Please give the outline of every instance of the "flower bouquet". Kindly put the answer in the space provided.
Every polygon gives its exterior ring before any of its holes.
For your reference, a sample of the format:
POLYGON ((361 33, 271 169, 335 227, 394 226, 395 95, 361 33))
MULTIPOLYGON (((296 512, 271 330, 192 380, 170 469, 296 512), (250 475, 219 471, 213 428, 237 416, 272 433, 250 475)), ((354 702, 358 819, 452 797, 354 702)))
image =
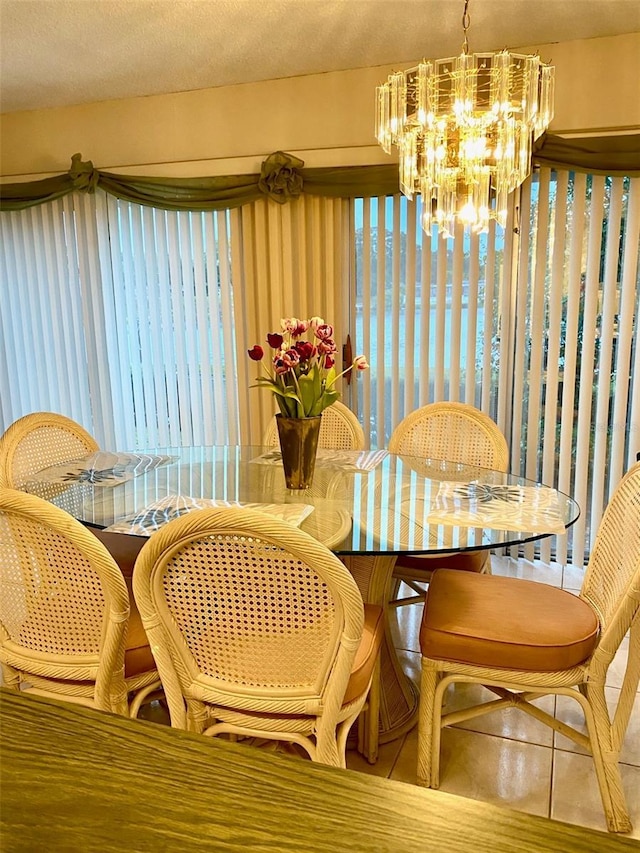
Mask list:
MULTIPOLYGON (((363 370, 368 368, 366 357, 362 355, 354 357, 352 364, 340 373, 336 373, 335 364, 336 346, 333 336, 335 330, 320 317, 314 317, 309 320, 300 320, 296 318, 286 318, 281 320, 282 333, 269 333, 266 340, 274 352, 266 375, 258 376, 255 387, 265 387, 274 393, 282 416, 293 418, 316 417, 340 397, 335 385, 337 380, 352 369, 363 370)), ((264 348, 256 344, 248 353, 252 361, 263 362, 264 348)))
MULTIPOLYGON (((365 356, 357 356, 349 366, 339 374, 335 369, 336 345, 333 336, 335 330, 320 317, 314 317, 309 320, 286 318, 281 321, 281 332, 267 334, 267 342, 273 353, 265 375, 258 376, 254 387, 265 387, 274 394, 280 411, 276 418, 287 487, 293 489, 308 489, 312 482, 322 412, 340 397, 335 385, 337 380, 352 369, 365 370, 368 366, 365 356)), ((263 347, 256 345, 247 352, 252 360, 262 363, 265 355, 263 347)))

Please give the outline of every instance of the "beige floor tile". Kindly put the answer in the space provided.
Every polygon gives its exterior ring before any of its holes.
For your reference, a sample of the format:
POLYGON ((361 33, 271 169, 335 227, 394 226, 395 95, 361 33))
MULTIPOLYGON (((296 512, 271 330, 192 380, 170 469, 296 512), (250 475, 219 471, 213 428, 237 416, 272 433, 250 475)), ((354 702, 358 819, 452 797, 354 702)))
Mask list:
POLYGON ((394 607, 389 615, 389 621, 392 639, 395 648, 416 652, 420 652, 419 641, 419 631, 424 607, 422 603, 394 607))
MULTIPOLYGON (((548 816, 550 796, 551 770, 551 749, 457 729, 445 729, 442 738, 440 789, 447 792, 541 816, 548 816)), ((408 735, 391 774, 392 779, 410 783, 416 783, 417 730, 413 730, 408 735)))
POLYGON ((492 573, 497 575, 515 577, 547 584, 557 587, 562 587, 563 568, 560 564, 554 563, 548 564, 538 560, 515 559, 502 557, 492 557, 492 573))
MULTIPOLYGON (((549 747, 553 744, 553 730, 519 709, 512 707, 465 721, 454 727, 549 747)), ((478 684, 459 683, 449 687, 445 701, 444 713, 462 709, 484 701, 492 701, 498 697, 489 690, 478 684)), ((535 705, 553 716, 555 707, 555 696, 546 696, 535 701, 535 705)))
POLYGON ((405 738, 402 737, 385 744, 381 744, 379 748, 378 761, 374 764, 369 764, 365 758, 354 749, 347 749, 346 758, 347 769, 355 770, 380 777, 387 778, 390 774, 404 743, 405 738))
POLYGON ((171 724, 169 713, 166 707, 158 701, 154 700, 152 702, 142 705, 138 714, 138 718, 164 725, 170 726, 171 724))
POLYGON ((563 572, 562 585, 563 589, 567 589, 578 593, 581 588, 585 572, 585 568, 572 565, 564 565, 563 572))
POLYGON ((629 649, 629 640, 626 636, 622 641, 618 650, 608 669, 606 681, 606 686, 612 687, 621 688, 623 682, 627 661, 629 649))
POLYGON ((419 688, 421 675, 421 655, 417 652, 402 650, 398 650, 397 655, 404 672, 419 688))
MULTIPOLYGON (((621 751, 620 762, 640 767, 640 693, 636 698, 621 751)), ((583 712, 577 701, 565 696, 558 696, 556 703, 556 717, 581 732, 586 734, 586 729, 583 712)), ((555 745, 557 749, 588 755, 587 751, 568 738, 555 732, 555 745)), ((620 691, 615 688, 606 688, 605 691, 610 714, 614 713, 620 691)))
MULTIPOLYGON (((553 777, 551 818, 600 830, 607 830, 593 762, 590 757, 568 752, 555 750, 553 777)), ((640 840, 640 768, 621 764, 621 774, 631 820, 634 827, 629 836, 640 840)))

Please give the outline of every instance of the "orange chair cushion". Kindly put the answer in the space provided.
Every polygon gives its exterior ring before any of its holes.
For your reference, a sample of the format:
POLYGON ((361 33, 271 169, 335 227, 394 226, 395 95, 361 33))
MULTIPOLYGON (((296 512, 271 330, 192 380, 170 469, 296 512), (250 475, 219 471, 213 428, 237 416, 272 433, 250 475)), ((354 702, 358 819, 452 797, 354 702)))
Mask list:
POLYGON ((132 593, 130 579, 127 583, 129 590, 130 612, 125 643, 125 678, 147 672, 156 668, 156 664, 151 651, 146 633, 142 624, 141 618, 132 593))
POLYGON ((488 549, 481 551, 470 551, 438 555, 410 556, 398 555, 394 569, 408 575, 415 572, 415 579, 420 580, 422 573, 430 573, 438 569, 452 569, 475 572, 479 573, 483 571, 490 558, 488 549))
POLYGON ((378 655, 384 634, 383 610, 379 605, 364 604, 364 626, 361 641, 355 656, 351 674, 345 693, 343 706, 360 697, 367 690, 378 655))
POLYGON ((434 659, 456 661, 473 665, 529 671, 556 671, 566 669, 583 662, 593 651, 598 638, 599 624, 593 609, 584 601, 571 593, 544 584, 514 578, 438 569, 433 575, 428 589, 420 634, 422 656, 434 659))

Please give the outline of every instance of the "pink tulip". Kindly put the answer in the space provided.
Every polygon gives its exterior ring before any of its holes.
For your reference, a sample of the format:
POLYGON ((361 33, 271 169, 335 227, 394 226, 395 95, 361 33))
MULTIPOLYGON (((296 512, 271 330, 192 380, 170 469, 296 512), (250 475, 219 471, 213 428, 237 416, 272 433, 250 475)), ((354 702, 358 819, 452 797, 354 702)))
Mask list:
POLYGON ((365 370, 369 368, 369 365, 365 356, 361 355, 354 358, 353 365, 357 370, 365 370))
POLYGON ((331 339, 333 338, 334 330, 333 326, 329 324, 323 324, 314 329, 315 334, 318 339, 322 340, 331 339))

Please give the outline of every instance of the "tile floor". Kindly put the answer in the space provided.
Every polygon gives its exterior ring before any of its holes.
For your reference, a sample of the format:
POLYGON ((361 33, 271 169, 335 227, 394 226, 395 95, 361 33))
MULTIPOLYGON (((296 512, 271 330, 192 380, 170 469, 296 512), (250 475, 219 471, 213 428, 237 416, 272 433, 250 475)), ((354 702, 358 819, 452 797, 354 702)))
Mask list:
MULTIPOLYGON (((592 759, 571 741, 515 708, 511 708, 443 730, 440 786, 443 791, 600 830, 606 830, 592 759)), ((381 748, 378 762, 372 766, 353 750, 348 752, 347 767, 415 785, 417 729, 381 748)), ((630 837, 640 839, 640 695, 639 691, 621 755, 622 777, 634 829, 630 837)), ((575 567, 494 557, 492 561, 494 573, 529 578, 578 592, 583 572, 575 567)), ((422 603, 396 608, 397 622, 393 627, 394 642, 407 673, 417 682, 420 668, 418 634, 422 603)), ((578 727, 582 714, 577 703, 566 697, 546 697, 538 701, 545 710, 578 727)), ((624 669, 627 646, 625 641, 610 668, 609 697, 615 705, 624 669)), ((476 697, 484 688, 474 685, 457 685, 451 706, 465 706, 465 695, 476 697)))

